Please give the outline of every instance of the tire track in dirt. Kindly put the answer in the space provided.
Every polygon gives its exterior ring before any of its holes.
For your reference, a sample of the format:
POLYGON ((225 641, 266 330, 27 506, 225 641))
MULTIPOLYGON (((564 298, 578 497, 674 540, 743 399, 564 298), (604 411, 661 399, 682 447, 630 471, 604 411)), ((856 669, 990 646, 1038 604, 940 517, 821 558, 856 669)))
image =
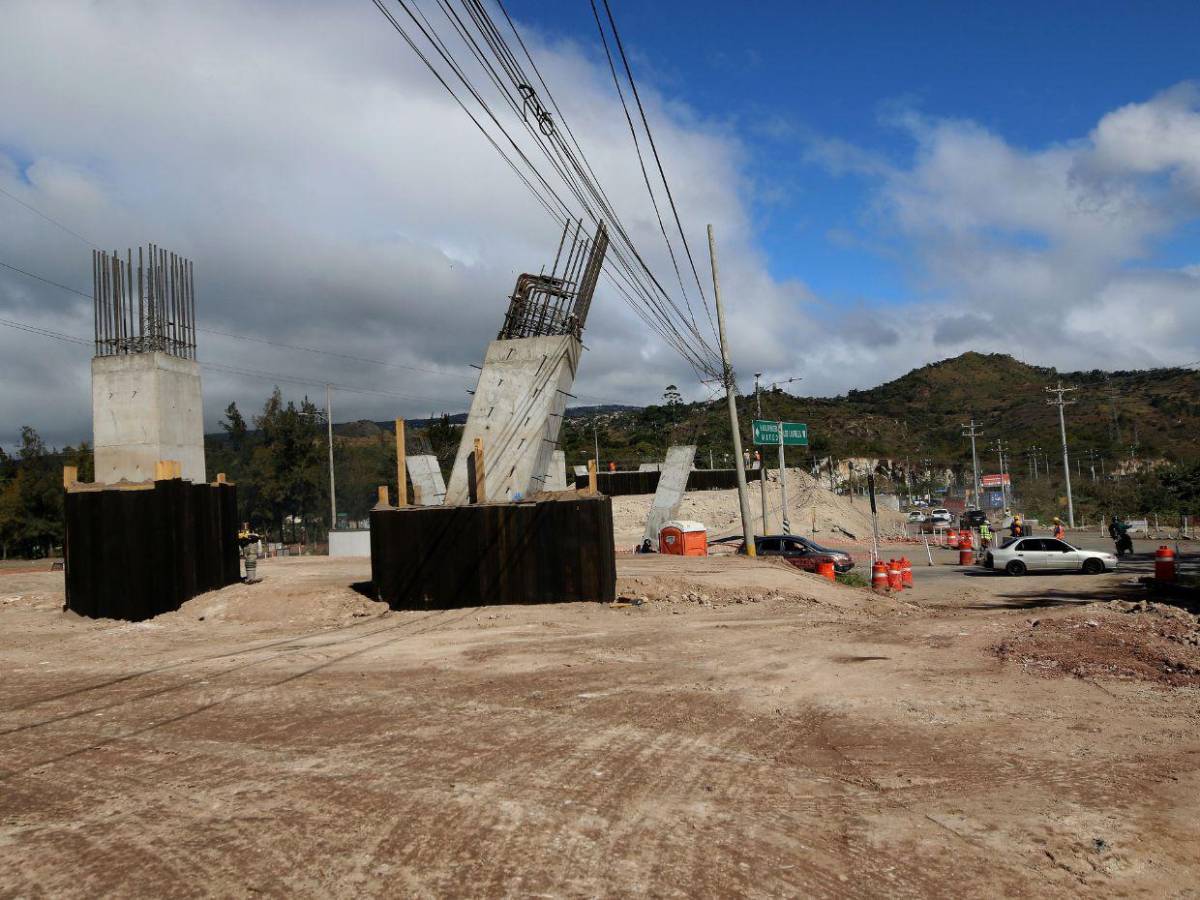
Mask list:
MULTIPOLYGON (((389 638, 318 663, 274 681, 249 687, 240 691, 228 691, 225 696, 204 703, 186 711, 170 715, 117 735, 106 736, 85 746, 35 762, 0 771, 0 781, 8 780, 18 775, 58 763, 116 742, 140 736, 156 729, 185 720, 234 699, 239 699, 251 693, 282 686, 349 659, 357 657, 393 642, 395 637, 389 638)), ((199 686, 196 681, 192 680, 114 702, 104 706, 69 714, 10 730, 2 734, 16 733, 77 718, 87 714, 148 699, 155 699, 169 693, 199 686)), ((418 623, 399 623, 394 626, 317 646, 339 646, 418 623)), ((286 657, 286 652, 280 652, 224 670, 218 676, 286 657)), ((427 628, 403 633, 402 638, 418 636, 461 620, 475 611, 469 610, 459 617, 438 623, 427 628)), ((430 614, 419 622, 443 615, 445 610, 430 614)), ((4 751, 6 756, 14 751, 12 747, 4 751)))

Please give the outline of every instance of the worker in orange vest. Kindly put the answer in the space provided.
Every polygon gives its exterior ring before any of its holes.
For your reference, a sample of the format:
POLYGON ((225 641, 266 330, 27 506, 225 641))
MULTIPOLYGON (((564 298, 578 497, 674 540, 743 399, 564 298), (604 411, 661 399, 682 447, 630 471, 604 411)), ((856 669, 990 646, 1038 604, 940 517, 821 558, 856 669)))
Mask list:
POLYGON ((1054 517, 1053 521, 1054 525, 1053 530, 1053 537, 1058 540, 1065 540, 1065 529, 1059 517, 1054 517))

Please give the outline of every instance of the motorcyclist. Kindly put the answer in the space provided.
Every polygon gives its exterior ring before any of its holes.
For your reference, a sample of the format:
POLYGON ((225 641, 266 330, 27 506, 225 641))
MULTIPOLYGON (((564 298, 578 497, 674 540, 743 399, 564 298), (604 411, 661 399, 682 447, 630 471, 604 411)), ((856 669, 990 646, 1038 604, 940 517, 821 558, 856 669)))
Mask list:
POLYGON ((1129 535, 1130 526, 1113 515, 1109 528, 1110 536, 1115 540, 1115 551, 1118 556, 1125 554, 1132 554, 1133 550, 1132 540, 1129 535))

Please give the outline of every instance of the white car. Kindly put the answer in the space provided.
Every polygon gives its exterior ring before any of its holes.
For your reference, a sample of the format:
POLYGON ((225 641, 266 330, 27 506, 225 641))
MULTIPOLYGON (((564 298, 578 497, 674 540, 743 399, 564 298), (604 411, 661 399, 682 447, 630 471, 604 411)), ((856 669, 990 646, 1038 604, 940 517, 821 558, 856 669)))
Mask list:
POLYGON ((919 510, 912 510, 907 515, 907 521, 910 523, 923 523, 926 519, 925 514, 919 510))
POLYGON ((935 526, 948 526, 952 524, 953 520, 953 516, 947 508, 934 508, 929 515, 928 521, 935 526))
POLYGON ((1118 568, 1118 559, 1113 553, 1080 549, 1060 540, 1050 538, 1026 537, 1011 540, 1003 546, 988 550, 983 565, 988 569, 998 569, 1015 576, 1046 571, 1080 571, 1086 574, 1098 574, 1118 568))

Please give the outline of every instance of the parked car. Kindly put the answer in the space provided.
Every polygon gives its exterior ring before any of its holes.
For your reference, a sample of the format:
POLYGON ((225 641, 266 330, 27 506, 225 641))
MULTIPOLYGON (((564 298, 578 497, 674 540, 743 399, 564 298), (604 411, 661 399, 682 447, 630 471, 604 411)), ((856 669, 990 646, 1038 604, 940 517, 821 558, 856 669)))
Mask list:
MULTIPOLYGON (((844 573, 850 571, 854 565, 852 557, 846 552, 824 547, 806 538, 793 535, 755 536, 756 554, 761 557, 776 556, 782 557, 792 565, 803 570, 816 572, 821 562, 832 562, 836 572, 844 573)), ((744 541, 739 544, 738 553, 745 553, 745 545, 744 541)))
POLYGON ((1002 570, 1011 576, 1023 575, 1029 572, 1056 571, 1080 571, 1086 574, 1098 574, 1118 568, 1118 559, 1114 554, 1103 551, 1082 550, 1058 539, 1027 537, 1008 540, 1002 547, 990 549, 985 556, 983 564, 986 568, 1002 570))
POLYGON ((931 510, 928 520, 933 526, 942 527, 951 525, 953 522, 953 516, 948 509, 940 507, 931 510))
POLYGON ((969 509, 964 512, 960 519, 960 527, 966 529, 976 529, 983 524, 988 523, 988 518, 985 511, 977 509, 969 509))

